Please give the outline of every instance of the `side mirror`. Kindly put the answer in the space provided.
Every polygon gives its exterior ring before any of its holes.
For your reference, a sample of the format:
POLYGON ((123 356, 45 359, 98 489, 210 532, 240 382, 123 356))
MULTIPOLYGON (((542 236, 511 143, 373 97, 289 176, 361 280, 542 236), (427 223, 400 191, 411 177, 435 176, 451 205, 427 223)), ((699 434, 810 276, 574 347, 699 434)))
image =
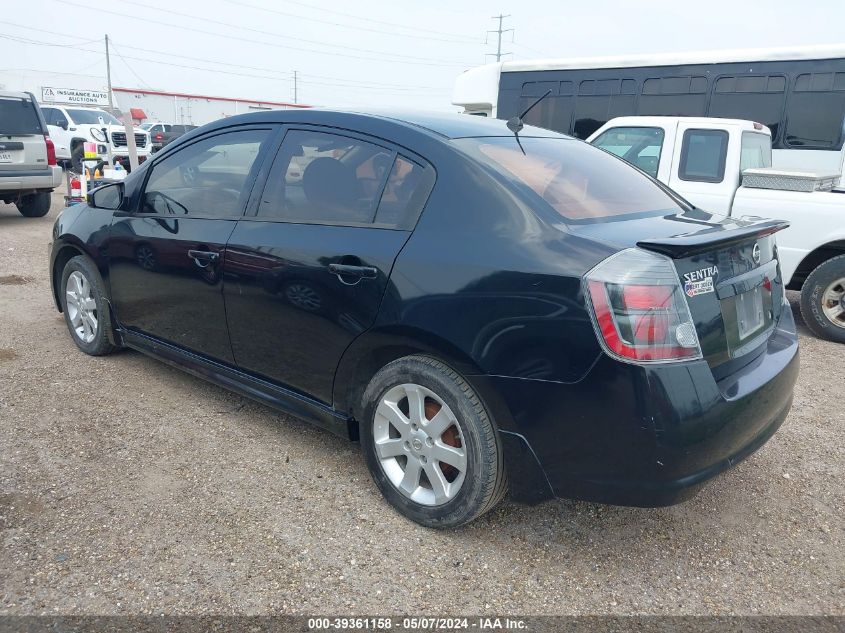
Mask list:
POLYGON ((66 131, 67 131, 68 127, 68 124, 66 120, 62 120, 57 122, 57 126, 61 128, 66 131))
POLYGON ((118 210, 121 206, 124 196, 124 184, 121 182, 103 185, 90 192, 87 197, 87 203, 89 207, 111 210, 118 210))

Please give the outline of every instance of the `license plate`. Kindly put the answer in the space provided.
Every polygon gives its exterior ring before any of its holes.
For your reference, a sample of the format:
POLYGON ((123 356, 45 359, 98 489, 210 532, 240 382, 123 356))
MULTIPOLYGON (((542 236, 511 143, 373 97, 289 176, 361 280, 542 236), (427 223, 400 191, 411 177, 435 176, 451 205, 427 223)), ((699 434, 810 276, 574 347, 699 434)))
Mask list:
POLYGON ((0 152, 0 163, 11 163, 12 161, 12 154, 9 152, 0 152))
POLYGON ((742 341, 759 330, 765 325, 765 317, 763 301, 763 287, 759 286, 749 291, 741 294, 736 297, 736 307, 739 338, 742 341))

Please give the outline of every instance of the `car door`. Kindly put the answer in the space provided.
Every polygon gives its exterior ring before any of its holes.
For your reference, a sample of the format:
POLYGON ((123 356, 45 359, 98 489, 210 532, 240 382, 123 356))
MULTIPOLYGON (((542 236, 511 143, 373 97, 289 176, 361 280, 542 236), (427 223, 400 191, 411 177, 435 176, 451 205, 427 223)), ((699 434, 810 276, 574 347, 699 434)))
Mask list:
POLYGON ((282 384, 330 404, 334 374, 342 354, 353 339, 372 325, 387 287, 393 262, 406 240, 434 182, 434 170, 421 158, 398 152, 386 143, 351 133, 310 128, 288 130, 270 170, 267 182, 253 209, 237 225, 227 247, 224 290, 230 334, 236 364, 244 370, 282 384))
POLYGON ((121 326, 133 332, 163 340, 214 359, 231 363, 232 355, 227 333, 221 281, 227 241, 244 211, 262 161, 275 131, 271 126, 249 126, 214 133, 201 138, 152 164, 132 212, 116 212, 112 225, 109 247, 109 274, 112 303, 121 326))

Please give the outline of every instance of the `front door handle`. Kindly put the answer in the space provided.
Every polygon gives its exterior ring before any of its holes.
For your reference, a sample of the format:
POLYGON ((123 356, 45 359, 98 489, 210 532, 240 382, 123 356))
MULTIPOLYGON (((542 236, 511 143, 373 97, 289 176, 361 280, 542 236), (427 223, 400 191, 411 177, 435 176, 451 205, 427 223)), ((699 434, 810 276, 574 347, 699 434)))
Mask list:
POLYGON ((205 268, 219 260, 219 253, 202 250, 188 250, 188 256, 195 261, 196 264, 200 267, 205 268))
POLYGON ((328 269, 330 273, 341 276, 354 277, 359 279, 364 278, 376 278, 378 274, 378 269, 371 266, 365 266, 342 264, 333 263, 328 265, 328 269))

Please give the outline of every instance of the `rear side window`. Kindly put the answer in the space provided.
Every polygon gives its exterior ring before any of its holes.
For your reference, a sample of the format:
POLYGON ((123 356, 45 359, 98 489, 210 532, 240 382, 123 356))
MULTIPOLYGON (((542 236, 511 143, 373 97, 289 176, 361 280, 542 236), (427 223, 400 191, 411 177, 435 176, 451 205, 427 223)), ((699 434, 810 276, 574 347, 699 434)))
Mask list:
POLYGON ((193 215, 208 217, 237 217, 242 215, 254 177, 262 145, 270 136, 270 130, 240 130, 213 136, 191 144, 168 156, 153 166, 144 191, 141 212, 173 216, 193 215))
POLYGON ((740 172, 754 168, 767 168, 772 166, 772 158, 771 139, 768 135, 749 132, 742 133, 741 147, 740 172))
POLYGON ((35 106, 31 100, 27 99, 10 98, 2 97, 0 101, 0 135, 40 135, 44 133, 35 106))
POLYGON ((682 180, 691 181, 717 183, 722 181, 724 177, 728 140, 728 133, 723 130, 689 129, 684 131, 679 170, 679 176, 682 180))
POLYGON ((677 203, 653 181, 616 158, 585 143, 563 138, 534 138, 491 137, 457 139, 453 142, 467 153, 498 173, 508 183, 539 198, 538 203, 544 202, 560 215, 572 222, 595 222, 635 214, 677 212, 681 210, 677 203))
POLYGON ((383 192, 378 207, 375 219, 375 224, 386 225, 406 229, 412 228, 424 206, 434 183, 435 177, 433 168, 418 163, 402 156, 397 156, 383 192))
POLYGON ((300 223, 335 224, 373 223, 377 206, 394 162, 395 155, 393 151, 372 143, 346 136, 314 131, 292 130, 287 133, 272 168, 258 211, 258 216, 300 223))
POLYGON ((656 177, 664 138, 664 132, 662 128, 648 127, 619 127, 608 129, 592 141, 593 145, 620 157, 641 169, 653 177, 656 177))

